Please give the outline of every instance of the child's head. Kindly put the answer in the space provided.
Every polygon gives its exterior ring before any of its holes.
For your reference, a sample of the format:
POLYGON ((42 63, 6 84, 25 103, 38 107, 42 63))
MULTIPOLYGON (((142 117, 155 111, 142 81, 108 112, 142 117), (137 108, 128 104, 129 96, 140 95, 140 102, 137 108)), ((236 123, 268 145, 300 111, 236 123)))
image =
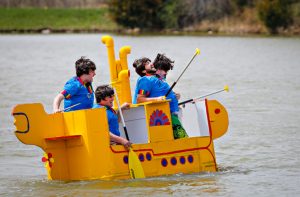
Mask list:
POLYGON ((76 73, 77 77, 79 77, 83 75, 83 74, 87 74, 88 76, 91 72, 95 73, 94 72, 96 69, 95 63, 89 59, 85 57, 82 57, 75 62, 76 73))
POLYGON ((111 107, 113 106, 114 96, 114 92, 113 88, 112 88, 108 85, 102 85, 97 87, 95 92, 96 102, 102 105, 108 106, 111 107))
POLYGON ((169 58, 164 55, 166 54, 162 54, 158 53, 153 63, 156 70, 162 70, 166 72, 168 72, 168 71, 173 69, 174 63, 174 61, 173 61, 169 58))
POLYGON ((168 72, 168 71, 173 69, 173 65, 174 61, 173 61, 167 57, 163 54, 160 54, 158 53, 155 59, 153 64, 156 70, 156 74, 159 75, 160 78, 166 78, 166 76, 168 72))
POLYGON ((139 59, 137 59, 134 61, 133 66, 135 69, 137 74, 141 76, 141 77, 146 75, 147 73, 150 74, 154 74, 156 70, 154 69, 153 64, 152 64, 150 59, 145 57, 139 59))

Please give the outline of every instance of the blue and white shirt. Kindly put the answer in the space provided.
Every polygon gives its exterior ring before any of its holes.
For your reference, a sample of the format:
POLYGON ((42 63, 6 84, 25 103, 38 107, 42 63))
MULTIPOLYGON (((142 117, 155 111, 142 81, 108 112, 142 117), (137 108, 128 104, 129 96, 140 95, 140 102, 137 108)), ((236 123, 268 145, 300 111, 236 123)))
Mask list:
MULTIPOLYGON (((137 98, 138 94, 140 94, 144 95, 149 98, 163 96, 167 93, 170 88, 168 84, 164 79, 160 79, 155 76, 145 76, 138 78, 134 95, 133 102, 135 105, 137 102, 137 98)), ((179 111, 178 105, 178 101, 174 92, 172 90, 167 97, 167 99, 170 99, 170 109, 171 113, 175 113, 179 111)))
POLYGON ((67 81, 64 87, 64 90, 60 93, 64 95, 64 108, 66 108, 76 104, 80 103, 79 105, 75 106, 72 108, 66 110, 66 112, 69 111, 73 111, 83 109, 88 109, 93 107, 94 97, 94 92, 91 83, 87 83, 85 84, 81 81, 79 77, 74 77, 67 81))

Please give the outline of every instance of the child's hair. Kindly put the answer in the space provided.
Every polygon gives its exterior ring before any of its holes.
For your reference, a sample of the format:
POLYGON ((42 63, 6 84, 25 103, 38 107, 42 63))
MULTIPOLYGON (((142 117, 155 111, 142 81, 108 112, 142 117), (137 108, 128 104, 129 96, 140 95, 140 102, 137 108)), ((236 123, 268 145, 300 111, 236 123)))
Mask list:
POLYGON ((85 57, 82 57, 75 62, 76 73, 77 77, 79 77, 84 74, 89 74, 89 71, 92 70, 96 70, 96 66, 94 62, 89 59, 85 57))
POLYGON ((114 95, 114 91, 113 88, 108 85, 102 85, 97 87, 95 92, 96 102, 99 103, 107 97, 110 97, 114 95))
POLYGON ((173 69, 173 67, 174 61, 173 61, 169 58, 164 55, 166 54, 162 54, 158 53, 153 63, 153 64, 155 68, 156 69, 163 70, 167 72, 168 71, 173 69))
POLYGON ((146 73, 142 72, 145 70, 145 66, 147 62, 151 62, 152 61, 148 58, 144 57, 143 58, 137 59, 133 62, 133 67, 134 67, 137 74, 141 76, 141 77, 146 75, 146 73))

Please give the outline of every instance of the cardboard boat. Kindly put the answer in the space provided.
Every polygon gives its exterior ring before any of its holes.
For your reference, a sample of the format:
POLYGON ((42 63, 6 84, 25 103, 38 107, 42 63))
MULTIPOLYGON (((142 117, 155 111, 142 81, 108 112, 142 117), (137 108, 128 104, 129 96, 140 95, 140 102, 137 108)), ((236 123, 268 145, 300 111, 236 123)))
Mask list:
MULTIPOLYGON (((42 160, 45 164, 49 179, 56 180, 83 180, 106 179, 130 179, 128 151, 121 145, 110 145, 109 130, 105 108, 81 110, 63 113, 47 114, 40 102, 32 104, 20 104, 15 106, 12 112, 16 129, 15 134, 22 143, 40 147, 45 153, 42 160)), ((217 171, 217 167, 213 140, 225 134, 228 128, 228 114, 224 106, 216 100, 205 100, 188 105, 183 110, 183 124, 190 137, 174 140, 168 100, 157 102, 149 102, 131 106, 130 110, 123 111, 130 141, 133 143, 132 149, 137 155, 146 177, 160 176, 181 173, 192 173, 206 171, 213 172, 217 171)), ((120 49, 119 61, 115 59, 113 39, 109 36, 103 36, 102 41, 107 47, 110 70, 111 84, 117 90, 120 103, 131 102, 130 78, 127 62, 127 56, 130 52, 130 46, 125 46, 120 49)), ((125 137, 121 123, 120 125, 121 136, 125 137)))

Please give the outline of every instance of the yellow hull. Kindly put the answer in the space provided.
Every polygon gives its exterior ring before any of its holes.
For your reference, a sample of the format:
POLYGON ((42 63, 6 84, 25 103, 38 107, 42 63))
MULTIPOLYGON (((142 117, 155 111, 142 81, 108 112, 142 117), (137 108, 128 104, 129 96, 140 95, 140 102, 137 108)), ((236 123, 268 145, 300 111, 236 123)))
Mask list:
MULTIPOLYGON (((46 114, 41 104, 23 104, 15 106, 13 113, 17 130, 16 135, 21 142, 38 146, 45 151, 44 161, 47 169, 49 179, 60 180, 81 180, 104 179, 126 179, 130 178, 128 167, 128 152, 122 145, 110 145, 109 141, 108 128, 105 109, 99 109, 81 110, 73 112, 54 114, 46 114)), ((193 137, 174 140, 173 138, 171 125, 165 125, 161 126, 154 126, 148 130, 149 134, 148 143, 133 144, 133 149, 140 159, 146 177, 157 176, 180 173, 189 173, 205 171, 209 171, 213 172, 217 170, 212 134, 204 137, 193 137)), ((168 106, 166 101, 165 103, 147 104, 145 107, 151 108, 160 106, 160 110, 168 106)), ((220 109, 221 105, 216 101, 207 101, 209 107, 220 109)), ((221 129, 210 120, 210 132, 213 128, 220 131, 221 129)))

